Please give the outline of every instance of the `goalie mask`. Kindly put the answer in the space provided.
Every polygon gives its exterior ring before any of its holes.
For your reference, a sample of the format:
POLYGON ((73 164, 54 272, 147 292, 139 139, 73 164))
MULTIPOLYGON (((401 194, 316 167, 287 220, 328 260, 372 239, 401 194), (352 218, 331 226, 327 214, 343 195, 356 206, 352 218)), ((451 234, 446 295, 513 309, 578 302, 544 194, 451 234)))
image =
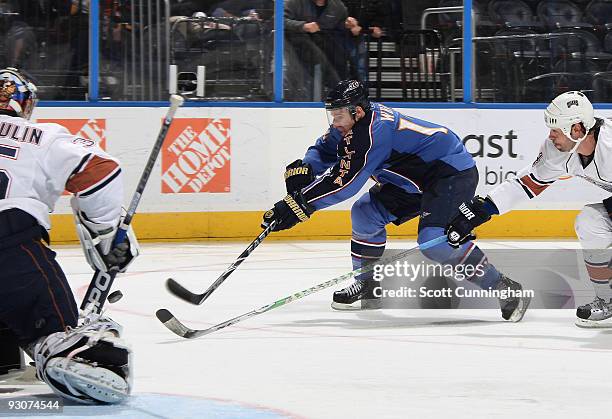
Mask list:
POLYGON ((548 106, 544 113, 546 126, 550 129, 559 129, 572 141, 576 143, 572 151, 573 152, 579 144, 585 138, 589 131, 596 123, 593 107, 590 101, 583 93, 576 91, 570 91, 557 96, 548 106), (586 131, 585 135, 581 138, 577 140, 571 137, 571 131, 573 124, 582 123, 586 131))
POLYGON ((9 111, 14 113, 18 116, 26 119, 30 118, 38 100, 37 97, 37 89, 35 85, 16 69, 11 67, 0 70, 0 110, 9 111))

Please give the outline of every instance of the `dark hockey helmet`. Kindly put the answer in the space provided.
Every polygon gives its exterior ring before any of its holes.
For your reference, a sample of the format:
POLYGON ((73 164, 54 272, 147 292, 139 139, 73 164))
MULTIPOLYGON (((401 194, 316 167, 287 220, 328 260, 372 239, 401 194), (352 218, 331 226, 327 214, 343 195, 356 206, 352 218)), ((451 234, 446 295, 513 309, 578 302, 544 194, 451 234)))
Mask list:
POLYGON ((362 83, 357 80, 342 80, 328 94, 325 101, 325 107, 327 111, 343 108, 347 108, 354 119, 356 112, 355 106, 361 106, 366 113, 370 108, 370 103, 368 99, 368 92, 362 83))
POLYGON ((28 119, 30 118, 38 100, 37 97, 37 88, 27 77, 14 68, 9 67, 4 69, 0 70, 0 112, 11 114, 28 119))

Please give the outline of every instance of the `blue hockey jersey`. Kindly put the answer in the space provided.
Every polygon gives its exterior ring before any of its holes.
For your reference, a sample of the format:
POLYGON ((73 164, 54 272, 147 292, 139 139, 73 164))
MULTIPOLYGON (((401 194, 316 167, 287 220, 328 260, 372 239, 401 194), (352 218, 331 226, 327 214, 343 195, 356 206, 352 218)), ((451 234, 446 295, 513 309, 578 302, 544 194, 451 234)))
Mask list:
POLYGON ((370 177, 381 183, 391 183, 400 187, 409 193, 421 193, 433 185, 437 179, 449 176, 475 166, 475 162, 455 133, 445 127, 422 120, 406 116, 382 104, 372 102, 370 111, 354 125, 353 130, 343 137, 339 131, 332 127, 308 149, 303 161, 311 165, 315 174, 319 175, 316 180, 302 190, 305 200, 317 210, 333 205, 349 198, 358 192, 370 177))

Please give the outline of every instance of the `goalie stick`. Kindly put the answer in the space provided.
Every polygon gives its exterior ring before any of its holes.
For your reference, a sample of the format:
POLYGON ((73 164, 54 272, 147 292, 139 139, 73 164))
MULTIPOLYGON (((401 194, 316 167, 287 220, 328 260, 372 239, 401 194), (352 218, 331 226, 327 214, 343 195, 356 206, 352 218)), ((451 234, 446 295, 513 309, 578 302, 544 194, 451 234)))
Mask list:
POLYGON ((272 231, 276 225, 276 221, 273 221, 269 226, 262 231, 239 256, 217 279, 203 294, 197 294, 188 290, 172 278, 168 278, 166 282, 166 286, 169 292, 181 299, 196 305, 202 304, 233 272, 258 246, 272 231))
MULTIPOLYGON (((368 272, 374 269, 375 263, 365 267, 359 268, 348 273, 296 293, 226 321, 205 329, 192 329, 186 326, 182 323, 167 309, 158 309, 155 316, 171 331, 177 335, 189 339, 197 338, 209 334, 247 319, 254 316, 261 314, 312 294, 354 277, 362 273, 368 272)), ((424 250, 445 242, 447 236, 441 236, 381 261, 377 264, 389 264, 405 257, 417 250, 424 250)))
MULTIPOLYGON (((113 243, 113 247, 121 243, 125 240, 129 226, 131 222, 143 193, 172 121, 177 110, 182 104, 184 100, 180 95, 172 95, 170 98, 170 105, 159 133, 132 198, 126 214, 118 228, 113 243)), ((97 313, 101 312, 102 307, 106 301, 115 277, 118 273, 117 269, 112 269, 107 272, 100 270, 96 270, 87 290, 80 307, 83 310, 87 309, 97 313)))

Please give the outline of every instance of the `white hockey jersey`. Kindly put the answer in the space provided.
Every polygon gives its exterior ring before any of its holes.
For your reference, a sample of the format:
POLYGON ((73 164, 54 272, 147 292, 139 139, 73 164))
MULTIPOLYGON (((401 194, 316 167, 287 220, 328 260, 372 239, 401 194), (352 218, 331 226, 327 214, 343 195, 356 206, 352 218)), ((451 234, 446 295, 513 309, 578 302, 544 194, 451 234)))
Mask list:
POLYGON ((564 152, 557 150, 551 140, 546 140, 542 146, 539 155, 533 164, 520 171, 516 178, 510 179, 495 187, 488 195, 496 205, 500 214, 506 213, 520 203, 536 197, 557 180, 574 176, 581 178, 607 191, 612 193, 612 121, 604 119, 598 134, 593 160, 587 166, 583 167, 578 153, 564 152))
POLYGON ((0 211, 12 208, 19 208, 36 218, 43 227, 50 229, 49 215, 64 190, 75 194, 80 209, 93 222, 116 226, 120 216, 123 191, 121 172, 118 162, 101 149, 93 141, 72 135, 62 126, 52 123, 34 123, 22 118, 0 115, 0 211))

